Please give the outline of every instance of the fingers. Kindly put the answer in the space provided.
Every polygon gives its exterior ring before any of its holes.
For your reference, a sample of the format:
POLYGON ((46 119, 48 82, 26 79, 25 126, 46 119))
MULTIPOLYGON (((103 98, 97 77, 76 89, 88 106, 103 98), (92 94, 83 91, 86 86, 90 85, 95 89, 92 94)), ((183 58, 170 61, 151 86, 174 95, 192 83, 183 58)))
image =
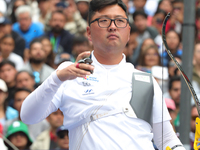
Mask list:
POLYGON ((76 63, 80 60, 82 59, 90 56, 90 51, 85 51, 87 52, 84 52, 78 55, 77 60, 76 58, 76 63))
POLYGON ((92 71, 93 73, 94 67, 94 66, 82 63, 75 63, 74 65, 76 69, 75 70, 77 74, 84 75, 90 75, 91 73, 92 71))

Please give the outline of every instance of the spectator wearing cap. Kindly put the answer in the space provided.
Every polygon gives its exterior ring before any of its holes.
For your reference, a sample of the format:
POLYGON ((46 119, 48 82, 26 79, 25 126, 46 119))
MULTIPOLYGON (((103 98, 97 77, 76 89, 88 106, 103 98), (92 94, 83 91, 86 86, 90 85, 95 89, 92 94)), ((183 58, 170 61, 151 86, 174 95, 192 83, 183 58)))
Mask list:
POLYGON ((16 32, 12 30, 12 23, 10 19, 5 17, 0 17, 0 39, 7 34, 11 34, 14 40, 15 44, 15 46, 13 52, 19 55, 23 58, 25 46, 25 40, 16 32))
MULTIPOLYGON (((16 121, 12 123, 8 128, 8 130, 6 134, 6 138, 16 147, 20 150, 28 150, 30 146, 32 143, 32 139, 30 138, 27 125, 20 121, 16 121)), ((12 150, 12 147, 9 145, 4 141, 5 144, 8 148, 8 150, 12 150)))
POLYGON ((43 30, 43 26, 39 23, 32 22, 32 11, 30 7, 30 6, 23 5, 19 7, 18 7, 15 13, 15 14, 17 18, 18 22, 14 23, 13 26, 13 30, 17 32, 19 34, 25 39, 26 43, 26 48, 29 48, 29 45, 31 41, 35 38, 40 36, 44 34, 43 30))
MULTIPOLYGON (((21 107, 21 106, 26 97, 32 92, 28 89, 24 88, 16 88, 14 95, 14 107, 19 113, 20 115, 21 107)), ((29 134, 32 140, 34 141, 40 133, 49 128, 49 124, 45 118, 44 120, 40 122, 35 124, 27 125, 28 126, 29 134)), ((11 120, 7 120, 4 126, 3 131, 4 129, 4 134, 6 133, 8 128, 13 122, 17 121, 21 121, 21 120, 20 116, 16 118, 11 120)))
POLYGON ((68 131, 64 126, 60 126, 60 128, 59 126, 56 132, 57 138, 58 148, 55 149, 58 150, 69 150, 69 142, 68 131))
POLYGON ((54 149, 58 147, 57 140, 56 132, 58 127, 61 127, 59 126, 63 125, 63 114, 59 108, 58 110, 52 113, 46 118, 50 125, 50 128, 42 132, 37 138, 34 142, 32 146, 31 147, 32 150, 45 150, 54 149))
POLYGON ((171 117, 170 123, 171 123, 175 131, 174 121, 176 117, 176 113, 175 112, 176 108, 175 103, 172 99, 166 98, 165 97, 165 102, 168 109, 169 113, 171 117))
POLYGON ((8 88, 8 96, 6 100, 6 101, 8 105, 9 106, 13 107, 14 98, 14 94, 13 96, 15 90, 16 84, 15 78, 17 71, 15 67, 15 64, 11 61, 7 60, 3 60, 0 64, 0 78, 4 80, 5 81, 8 88))
POLYGON ((8 106, 7 105, 6 99, 8 95, 8 91, 6 83, 5 84, 4 80, 0 79, 0 115, 1 113, 0 121, 0 125, 1 123, 4 127, 4 125, 6 121, 6 120, 10 120, 18 117, 18 112, 14 109, 12 107, 8 106))

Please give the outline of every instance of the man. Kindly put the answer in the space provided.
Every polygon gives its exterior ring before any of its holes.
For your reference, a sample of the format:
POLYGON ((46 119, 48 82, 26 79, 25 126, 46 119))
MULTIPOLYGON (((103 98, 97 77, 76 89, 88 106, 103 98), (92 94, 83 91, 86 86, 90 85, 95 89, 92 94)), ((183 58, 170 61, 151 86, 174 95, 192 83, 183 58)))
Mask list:
MULTIPOLYGON (((129 103, 132 95, 132 73, 138 72, 131 63, 126 63, 124 54, 122 52, 129 39, 130 33, 130 27, 128 23, 126 5, 120 0, 92 0, 90 3, 87 32, 89 40, 93 42, 94 50, 91 54, 92 64, 76 63, 81 59, 89 56, 91 52, 85 52, 79 55, 75 63, 65 62, 38 88, 25 100, 22 106, 21 117, 23 121, 30 124, 39 121, 59 108, 63 111, 64 117, 64 125, 69 131, 70 149, 80 149, 78 150, 93 149, 97 150, 104 149, 134 149, 139 150, 154 149, 152 142, 153 137, 156 145, 160 149, 164 149, 168 146, 173 147, 178 144, 178 150, 184 150, 181 143, 176 136, 170 123, 170 117, 165 104, 162 104, 162 93, 154 78, 153 80, 154 90, 152 114, 153 124, 152 129, 147 122, 142 119, 137 118, 135 108, 129 103), (94 70, 93 75, 89 72, 94 70), (162 123, 164 127, 162 131, 162 123)), ((138 80, 145 82, 152 78, 141 79, 139 75, 138 80)))
POLYGON ((4 80, 5 81, 8 88, 8 96, 6 100, 7 101, 9 106, 13 107, 14 96, 13 95, 15 89, 16 83, 15 78, 17 71, 15 67, 15 64, 12 62, 8 60, 3 60, 0 64, 0 78, 4 80))
POLYGON ((16 79, 15 77, 16 81, 16 87, 19 88, 26 88, 32 91, 36 90, 35 89, 35 83, 34 76, 30 73, 27 71, 22 71, 24 70, 20 71, 16 74, 16 79))
POLYGON ((58 147, 57 140, 56 132, 57 128, 61 126, 63 123, 63 114, 59 109, 55 112, 54 112, 47 117, 47 121, 49 122, 50 126, 50 128, 42 132, 37 138, 34 142, 32 146, 31 147, 32 150, 39 150, 56 149, 54 148, 58 147))
POLYGON ((57 54, 66 53, 71 54, 72 48, 73 35, 68 32, 69 31, 64 30, 64 25, 65 27, 66 20, 65 16, 62 11, 58 10, 53 12, 52 11, 50 23, 51 31, 50 31, 45 34, 50 38, 51 43, 53 46, 53 52, 57 54), (60 47, 61 45, 61 49, 60 47))
MULTIPOLYGON (((31 92, 29 89, 25 88, 16 88, 14 95, 14 107, 19 113, 20 114, 22 104, 25 99, 31 92)), ((46 120, 45 118, 44 120, 40 122, 35 124, 27 125, 28 127, 29 133, 32 140, 34 141, 39 134, 45 130, 49 128, 49 124, 46 120)), ((4 129, 4 133, 6 133, 8 128, 13 122, 17 121, 21 121, 21 120, 20 116, 16 118, 11 120, 6 121, 6 122, 3 129, 4 129)))
POLYGON ((25 47, 25 40, 16 32, 12 30, 12 24, 11 20, 7 19, 9 18, 4 17, 0 17, 0 30, 2 35, 0 35, 0 39, 1 38, 5 35, 7 34, 11 34, 13 38, 14 40, 15 38, 15 46, 13 52, 19 55, 23 58, 23 55, 25 47))
POLYGON ((35 38, 40 36, 43 35, 43 27, 38 23, 33 23, 31 17, 32 19, 32 15, 31 11, 32 11, 30 7, 25 5, 21 5, 23 6, 18 7, 15 13, 15 14, 17 18, 18 22, 13 24, 13 30, 23 37, 25 39, 26 43, 26 48, 29 48, 29 45, 31 41, 35 38))
POLYGON ((23 70, 25 70, 31 73, 32 73, 35 78, 35 82, 37 85, 43 82, 54 70, 54 69, 49 66, 45 64, 46 56, 47 58, 45 51, 43 50, 43 46, 40 39, 34 39, 30 44, 30 48, 29 52, 30 62, 25 65, 23 70))

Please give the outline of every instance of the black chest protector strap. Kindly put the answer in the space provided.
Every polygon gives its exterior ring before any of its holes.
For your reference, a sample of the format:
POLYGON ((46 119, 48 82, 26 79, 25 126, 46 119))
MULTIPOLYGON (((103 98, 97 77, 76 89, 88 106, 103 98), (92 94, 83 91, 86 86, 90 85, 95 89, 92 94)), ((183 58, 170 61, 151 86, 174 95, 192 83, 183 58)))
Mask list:
POLYGON ((152 125, 152 111, 153 101, 154 91, 153 84, 152 75, 148 73, 138 73, 134 72, 132 76, 132 97, 130 103, 130 104, 134 111, 137 117, 147 122, 151 125, 152 125))

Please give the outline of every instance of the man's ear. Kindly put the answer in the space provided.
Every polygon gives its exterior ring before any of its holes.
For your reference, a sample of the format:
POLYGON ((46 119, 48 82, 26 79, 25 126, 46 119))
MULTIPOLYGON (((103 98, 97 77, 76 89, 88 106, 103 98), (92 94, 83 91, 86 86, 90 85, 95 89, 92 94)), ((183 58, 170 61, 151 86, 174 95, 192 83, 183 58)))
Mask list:
POLYGON ((87 28, 87 36, 89 41, 93 41, 91 39, 91 30, 89 26, 87 28))

